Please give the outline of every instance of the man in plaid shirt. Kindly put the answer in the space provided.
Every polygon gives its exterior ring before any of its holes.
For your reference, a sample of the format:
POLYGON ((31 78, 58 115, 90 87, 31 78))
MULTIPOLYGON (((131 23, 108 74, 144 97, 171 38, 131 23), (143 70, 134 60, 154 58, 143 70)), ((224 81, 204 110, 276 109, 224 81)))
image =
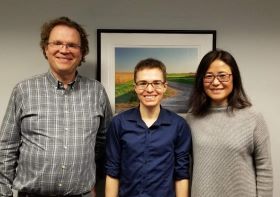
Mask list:
POLYGON ((80 75, 77 71, 77 67, 81 65, 89 51, 86 31, 79 24, 66 17, 60 17, 44 24, 42 28, 40 45, 50 66, 49 71, 18 83, 13 90, 0 131, 0 196, 12 196, 12 189, 19 190, 19 197, 72 196, 95 196, 93 190, 95 183, 96 168, 95 161, 97 157, 103 154, 107 126, 112 118, 112 113, 106 92, 102 85, 97 80, 91 80, 80 75))

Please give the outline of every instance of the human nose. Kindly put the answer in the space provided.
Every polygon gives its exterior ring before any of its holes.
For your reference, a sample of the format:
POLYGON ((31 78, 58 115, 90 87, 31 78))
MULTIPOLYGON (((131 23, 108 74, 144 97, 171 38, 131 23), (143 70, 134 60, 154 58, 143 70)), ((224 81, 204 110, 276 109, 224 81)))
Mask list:
POLYGON ((148 83, 146 89, 148 91, 153 91, 154 89, 153 84, 152 83, 148 83))
POLYGON ((219 85, 221 83, 216 75, 215 77, 214 75, 214 78, 212 82, 213 85, 219 85))
POLYGON ((68 44, 61 44, 60 49, 62 51, 66 51, 66 52, 70 51, 70 48, 68 44))

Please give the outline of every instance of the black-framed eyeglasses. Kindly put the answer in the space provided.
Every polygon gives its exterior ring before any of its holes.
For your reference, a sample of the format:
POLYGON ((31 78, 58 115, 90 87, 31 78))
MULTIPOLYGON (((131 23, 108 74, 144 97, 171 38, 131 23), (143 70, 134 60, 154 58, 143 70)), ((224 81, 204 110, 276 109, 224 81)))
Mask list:
POLYGON ((207 83, 212 83, 215 79, 216 77, 219 81, 220 82, 228 82, 230 80, 230 76, 233 74, 225 73, 219 73, 216 75, 211 73, 207 73, 204 77, 204 82, 207 83))
POLYGON ((54 41, 52 42, 51 42, 46 43, 51 47, 55 49, 62 49, 65 45, 66 49, 72 50, 76 50, 80 49, 81 46, 77 44, 73 43, 65 43, 58 41, 54 41))
POLYGON ((150 83, 146 81, 139 81, 135 83, 136 87, 140 90, 144 90, 150 85, 155 89, 162 89, 165 83, 166 82, 164 82, 160 80, 156 80, 151 82, 150 83))

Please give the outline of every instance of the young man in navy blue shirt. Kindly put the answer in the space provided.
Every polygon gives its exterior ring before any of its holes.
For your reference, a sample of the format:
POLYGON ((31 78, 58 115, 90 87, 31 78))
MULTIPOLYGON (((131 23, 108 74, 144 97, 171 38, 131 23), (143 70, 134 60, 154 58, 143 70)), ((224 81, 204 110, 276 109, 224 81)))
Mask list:
POLYGON ((158 60, 150 58, 140 61, 136 66, 134 72, 134 88, 139 100, 139 106, 121 113, 114 117, 109 128, 107 133, 106 152, 107 157, 106 168, 106 197, 156 197, 160 196, 167 197, 187 197, 189 192, 189 173, 191 141, 191 136, 189 127, 184 119, 175 113, 161 107, 160 103, 167 88, 166 71, 165 65, 158 60))

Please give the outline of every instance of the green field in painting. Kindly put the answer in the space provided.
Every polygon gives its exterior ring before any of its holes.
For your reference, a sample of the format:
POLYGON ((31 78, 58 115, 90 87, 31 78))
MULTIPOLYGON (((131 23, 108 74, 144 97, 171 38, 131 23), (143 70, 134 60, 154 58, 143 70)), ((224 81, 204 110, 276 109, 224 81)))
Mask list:
MULTIPOLYGON (((115 88, 115 102, 116 104, 121 103, 132 103, 137 102, 137 97, 135 91, 134 93, 133 81, 128 81, 128 82, 117 84, 115 88)), ((189 84, 193 84, 195 78, 193 73, 189 74, 190 73, 174 73, 172 74, 167 74, 167 81, 178 82, 178 83, 189 84)), ((168 95, 168 90, 166 93, 167 97, 168 95)))
POLYGON ((128 82, 117 84, 115 88, 115 103, 122 103, 133 102, 137 101, 137 97, 134 91, 133 81, 128 81, 128 82))
POLYGON ((171 74, 167 74, 167 81, 177 82, 180 83, 189 84, 193 84, 195 79, 195 77, 193 73, 175 73, 171 74))

